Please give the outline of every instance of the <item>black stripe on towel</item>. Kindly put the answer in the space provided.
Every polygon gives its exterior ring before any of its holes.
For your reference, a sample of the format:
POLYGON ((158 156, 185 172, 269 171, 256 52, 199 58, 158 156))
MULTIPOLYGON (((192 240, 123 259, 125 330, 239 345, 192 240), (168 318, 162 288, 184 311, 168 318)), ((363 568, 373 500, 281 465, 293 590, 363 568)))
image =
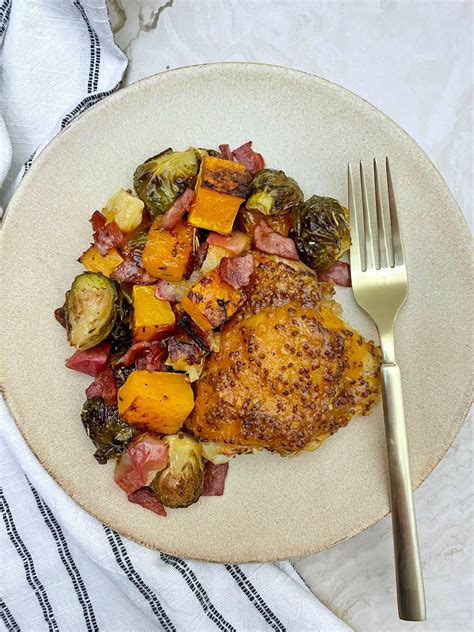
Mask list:
POLYGON ((256 589, 239 566, 226 564, 225 567, 236 582, 239 587, 249 600, 272 628, 281 632, 285 632, 286 628, 265 602, 256 589))
POLYGON ((52 608, 45 590, 37 575, 31 555, 17 531, 11 511, 2 489, 0 489, 0 506, 7 533, 18 554, 22 560, 27 581, 34 592, 42 609, 44 618, 50 631, 58 631, 59 629, 52 608))
POLYGON ((24 163, 23 173, 22 177, 24 176, 31 166, 33 162, 36 153, 36 149, 31 155, 28 160, 24 163))
POLYGON ((90 22, 86 12, 81 4, 80 0, 74 0, 74 4, 79 11, 86 25, 89 34, 90 42, 90 62, 88 82, 88 95, 98 90, 98 84, 101 52, 99 39, 96 32, 90 22))
POLYGON ((12 4, 12 0, 4 0, 0 8, 0 39, 4 35, 8 22, 10 15, 12 4))
POLYGON ((229 632, 236 632, 234 627, 224 619, 224 618, 217 610, 210 600, 207 593, 191 568, 183 560, 167 554, 160 553, 161 560, 177 569, 182 576, 190 589, 194 594, 198 600, 207 617, 217 625, 222 630, 229 632))
POLYGON ((111 548, 117 563, 130 581, 138 590, 150 605, 153 612, 166 632, 175 632, 176 629, 161 604, 156 594, 145 583, 134 567, 129 557, 126 549, 119 535, 113 531, 108 527, 104 526, 105 531, 111 548))
POLYGON ((55 541, 58 552, 62 562, 71 580, 79 602, 81 606, 86 624, 88 632, 98 632, 98 627, 94 611, 88 594, 85 585, 72 556, 63 532, 54 515, 44 500, 39 495, 37 491, 31 484, 27 477, 28 483, 32 492, 39 510, 55 541))
POLYGON ((4 624, 8 632, 20 632, 20 628, 15 620, 13 616, 1 597, 0 598, 0 617, 4 624))
POLYGON ((98 102, 103 99, 103 98, 112 94, 118 90, 121 82, 119 82, 115 87, 110 90, 94 94, 89 96, 85 98, 70 112, 65 116, 61 122, 61 130, 65 128, 75 117, 82 113, 90 107, 98 102))

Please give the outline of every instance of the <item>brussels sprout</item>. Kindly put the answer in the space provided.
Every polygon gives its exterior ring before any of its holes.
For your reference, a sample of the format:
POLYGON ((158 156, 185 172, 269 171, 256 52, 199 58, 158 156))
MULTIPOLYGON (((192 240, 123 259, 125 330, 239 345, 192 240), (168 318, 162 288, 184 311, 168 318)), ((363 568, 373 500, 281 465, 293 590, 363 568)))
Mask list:
POLYGON ((181 432, 177 434, 164 436, 163 440, 169 445, 168 466, 157 474, 150 485, 155 494, 164 505, 171 507, 186 507, 198 500, 202 493, 204 468, 202 458, 202 451, 200 443, 193 439, 190 435, 181 432))
POLYGON ((134 187, 139 197, 145 204, 150 214, 153 218, 166 212, 171 204, 188 188, 194 185, 200 162, 199 152, 193 148, 180 152, 175 152, 170 148, 163 152, 150 158, 142 164, 138 166, 134 174, 134 187))
POLYGON ((98 397, 86 401, 83 406, 81 417, 84 427, 88 435, 97 449, 94 456, 99 463, 104 464, 111 458, 118 458, 123 451, 126 444, 134 437, 140 433, 140 430, 133 428, 119 418, 118 411, 116 406, 112 407, 107 405, 102 398, 98 397))
POLYGON ((258 211, 266 215, 281 215, 287 213, 304 201, 303 194, 295 180, 289 177, 282 171, 271 169, 262 169, 252 180, 250 184, 250 197, 246 203, 246 208, 252 210, 258 211))
POLYGON ((338 259, 351 246, 350 230, 348 218, 348 211, 336 199, 315 195, 294 210, 294 227, 291 235, 295 242, 302 260, 314 270, 324 270, 338 259))
POLYGON ((86 350, 102 342, 112 331, 116 320, 118 296, 116 286, 111 280, 99 273, 86 272, 79 275, 74 279, 70 290, 66 293, 65 308, 67 335, 70 344, 79 350, 86 350))

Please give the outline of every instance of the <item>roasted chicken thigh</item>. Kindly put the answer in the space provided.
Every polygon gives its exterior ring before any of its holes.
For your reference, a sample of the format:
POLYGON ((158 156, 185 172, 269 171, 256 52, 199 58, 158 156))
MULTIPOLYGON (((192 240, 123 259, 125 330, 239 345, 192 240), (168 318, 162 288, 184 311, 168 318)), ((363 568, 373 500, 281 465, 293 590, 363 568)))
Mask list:
POLYGON ((315 274, 301 263, 255 254, 256 268, 245 291, 247 299, 243 308, 222 327, 220 350, 211 354, 206 364, 205 373, 197 385, 195 409, 185 424, 201 440, 225 444, 236 449, 263 448, 285 454, 313 448, 351 420, 355 414, 367 415, 379 397, 379 351, 372 341, 367 341, 341 319, 341 307, 333 300, 333 283, 319 283, 315 274))

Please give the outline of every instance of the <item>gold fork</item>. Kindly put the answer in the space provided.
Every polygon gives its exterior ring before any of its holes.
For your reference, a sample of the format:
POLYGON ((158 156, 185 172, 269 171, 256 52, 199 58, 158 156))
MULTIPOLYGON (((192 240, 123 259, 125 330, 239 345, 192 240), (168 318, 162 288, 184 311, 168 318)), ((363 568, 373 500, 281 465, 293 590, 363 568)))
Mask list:
POLYGON ((352 244, 350 251, 352 286, 356 301, 369 315, 377 325, 382 353, 381 376, 390 483, 390 492, 399 618, 411 621, 421 621, 426 619, 424 588, 411 481, 400 369, 396 362, 394 343, 394 323, 400 308, 406 299, 408 282, 402 243, 388 157, 386 167, 388 194, 388 223, 391 229, 388 233, 382 201, 377 161, 373 159, 376 214, 372 213, 368 201, 367 191, 362 162, 360 166, 362 209, 362 219, 355 201, 352 168, 348 164, 348 181, 352 244))

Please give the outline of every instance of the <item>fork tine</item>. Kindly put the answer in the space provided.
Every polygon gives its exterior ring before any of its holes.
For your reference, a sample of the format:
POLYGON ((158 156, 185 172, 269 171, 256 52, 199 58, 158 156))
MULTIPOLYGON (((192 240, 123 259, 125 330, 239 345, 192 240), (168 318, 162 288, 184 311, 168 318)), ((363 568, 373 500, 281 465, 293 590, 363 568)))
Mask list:
POLYGON ((379 259, 379 264, 380 268, 386 268, 389 264, 389 257, 386 232, 384 215, 382 201, 380 193, 380 189, 377 160, 374 158, 373 164, 374 172, 375 195, 378 231, 379 259))
POLYGON ((391 174, 388 156, 386 158, 386 168, 390 217, 393 248, 393 257, 395 266, 404 266, 405 264, 403 249, 395 199, 391 174))
POLYGON ((348 162, 348 202, 350 218, 351 237, 352 243, 350 250, 351 274, 353 275, 358 274, 362 271, 361 258, 361 243, 359 237, 359 230, 358 225, 357 210, 354 193, 352 169, 351 164, 348 162))
POLYGON ((367 195, 365 178, 363 168, 362 162, 360 162, 360 171, 361 189, 363 210, 363 214, 365 234, 365 269, 370 270, 375 269, 375 259, 373 238, 372 225, 367 195))

